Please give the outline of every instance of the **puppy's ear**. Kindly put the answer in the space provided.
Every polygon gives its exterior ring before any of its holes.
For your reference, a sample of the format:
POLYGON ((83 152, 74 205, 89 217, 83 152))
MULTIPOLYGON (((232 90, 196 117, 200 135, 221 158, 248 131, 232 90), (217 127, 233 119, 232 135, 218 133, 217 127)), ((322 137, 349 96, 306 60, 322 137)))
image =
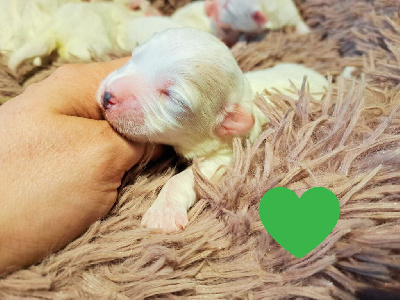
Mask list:
POLYGON ((266 23, 267 23, 267 19, 265 15, 260 11, 257 11, 252 14, 252 17, 255 23, 260 27, 266 23))
POLYGON ((237 104, 232 104, 227 107, 224 112, 222 117, 222 121, 218 124, 214 131, 216 135, 221 136, 236 136, 244 134, 248 132, 253 126, 255 121, 253 115, 242 107, 241 105, 236 103, 237 104))
POLYGON ((217 6, 217 4, 215 0, 205 0, 204 4, 206 15, 209 17, 214 16, 216 12, 217 6))

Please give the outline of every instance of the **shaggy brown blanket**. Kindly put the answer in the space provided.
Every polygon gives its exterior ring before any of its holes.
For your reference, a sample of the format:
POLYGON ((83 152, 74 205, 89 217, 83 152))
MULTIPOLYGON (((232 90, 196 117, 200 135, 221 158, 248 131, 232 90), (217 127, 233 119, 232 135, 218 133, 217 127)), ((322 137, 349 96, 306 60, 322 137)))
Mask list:
MULTIPOLYGON (((400 4, 399 0, 298 0, 297 4, 313 32, 307 36, 299 36, 287 30, 270 33, 262 42, 234 46, 233 52, 243 70, 257 69, 271 66, 281 61, 302 63, 325 74, 339 75, 345 66, 358 66, 357 74, 364 73, 363 77, 355 82, 335 78, 322 102, 315 102, 303 89, 296 100, 281 94, 272 94, 270 98, 276 107, 269 106, 260 95, 256 100, 271 122, 254 146, 235 140, 235 161, 218 184, 212 184, 196 170, 196 187, 201 198, 189 212, 190 223, 184 231, 169 235, 141 228, 140 219, 155 198, 158 191, 175 171, 171 166, 163 173, 142 172, 122 190, 115 206, 105 219, 97 222, 81 237, 35 266, 14 273, 0 280, 0 299, 7 299, 241 299, 285 299, 292 298, 331 299, 353 299, 357 290, 363 287, 395 288, 400 286, 400 22, 398 15, 400 4), (334 230, 322 244, 302 259, 297 259, 273 241, 262 225, 258 215, 259 202, 265 191, 277 186, 287 186, 299 195, 313 186, 327 187, 337 195, 341 206, 341 216, 334 230)), ((3 67, 0 76, 0 100, 19 94, 27 83, 38 80, 50 72, 46 70, 25 70, 14 76, 3 67)), ((161 0, 155 3, 169 12, 186 1, 161 0)))

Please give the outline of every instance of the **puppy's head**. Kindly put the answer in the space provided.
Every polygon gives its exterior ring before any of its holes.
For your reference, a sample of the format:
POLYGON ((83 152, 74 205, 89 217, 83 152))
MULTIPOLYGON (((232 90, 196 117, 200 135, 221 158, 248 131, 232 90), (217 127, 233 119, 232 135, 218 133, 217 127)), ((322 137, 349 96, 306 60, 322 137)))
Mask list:
POLYGON ((229 29, 245 32, 254 32, 260 30, 267 21, 266 16, 262 13, 260 5, 257 0, 206 0, 205 5, 206 14, 213 20, 217 28, 218 29, 231 28, 229 29))
POLYGON ((239 135, 250 130, 254 122, 252 115, 240 103, 251 98, 249 85, 228 48, 214 36, 196 29, 186 28, 174 28, 154 35, 149 41, 135 49, 129 62, 109 75, 102 83, 98 91, 97 99, 104 110, 105 117, 115 129, 130 139, 138 141, 148 141, 188 148, 210 138, 239 135))

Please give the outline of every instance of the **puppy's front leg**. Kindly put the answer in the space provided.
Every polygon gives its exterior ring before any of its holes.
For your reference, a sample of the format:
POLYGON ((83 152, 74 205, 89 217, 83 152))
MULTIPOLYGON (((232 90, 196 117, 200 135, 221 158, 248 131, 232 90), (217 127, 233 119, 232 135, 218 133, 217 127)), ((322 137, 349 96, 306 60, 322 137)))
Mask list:
MULTIPOLYGON (((189 209, 195 202, 197 198, 194 186, 194 176, 192 168, 191 166, 182 172, 172 177, 165 185, 160 192, 157 198, 147 212, 143 215, 142 222, 142 226, 149 228, 161 228, 163 231, 168 233, 177 231, 184 228, 188 222, 188 218, 187 213, 189 209)), ((222 165, 231 163, 232 155, 224 155, 206 160, 200 163, 200 171, 208 178, 212 178, 217 169, 222 165)))
POLYGON ((299 34, 307 34, 311 32, 310 28, 306 25, 304 21, 300 20, 296 25, 296 32, 299 34))
POLYGON ((188 222, 187 211, 194 203, 196 199, 196 194, 194 188, 194 176, 191 166, 182 172, 174 176, 169 180, 167 182, 161 190, 157 198, 148 210, 143 216, 142 221, 142 226, 149 228, 160 228, 169 233, 179 230, 185 227, 188 222))

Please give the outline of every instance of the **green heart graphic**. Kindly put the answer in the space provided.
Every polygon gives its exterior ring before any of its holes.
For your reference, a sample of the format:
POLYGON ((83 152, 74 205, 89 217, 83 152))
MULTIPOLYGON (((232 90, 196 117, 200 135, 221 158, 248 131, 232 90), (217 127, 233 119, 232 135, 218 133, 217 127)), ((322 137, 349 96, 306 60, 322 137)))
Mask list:
POLYGON ((259 208, 259 212, 260 218, 265 228, 274 240, 294 256, 300 258, 304 256, 317 247, 331 233, 339 218, 340 212, 340 205, 334 193, 327 189, 322 187, 315 187, 308 190, 300 198, 291 190, 284 187, 276 187, 266 192, 261 201, 259 208))

